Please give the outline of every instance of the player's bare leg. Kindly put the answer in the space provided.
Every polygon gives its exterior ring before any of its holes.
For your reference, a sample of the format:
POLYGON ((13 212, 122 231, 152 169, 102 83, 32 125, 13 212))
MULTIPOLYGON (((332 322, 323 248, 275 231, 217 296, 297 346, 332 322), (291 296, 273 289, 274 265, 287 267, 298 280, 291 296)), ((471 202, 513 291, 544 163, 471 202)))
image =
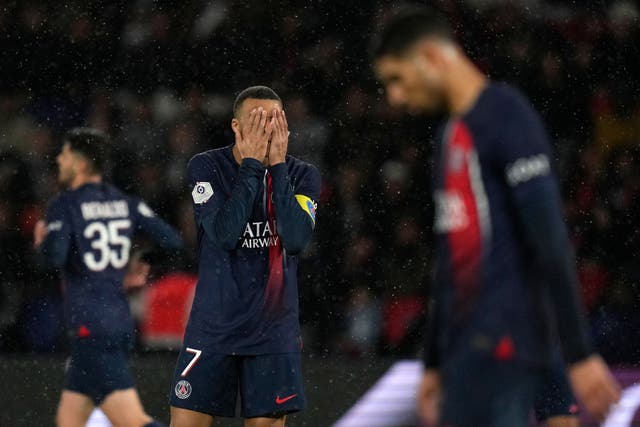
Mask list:
POLYGON ((579 417, 575 416, 556 416, 548 419, 546 423, 548 427, 580 427, 579 417))
POLYGON ((214 418, 210 415, 186 409, 174 407, 172 406, 170 410, 171 416, 171 420, 170 427, 209 427, 212 425, 214 418))
POLYGON ((137 391, 133 388, 122 390, 117 390, 109 394, 100 406, 101 409, 112 424, 117 427, 123 426, 132 427, 141 427, 153 421, 153 420, 144 410, 137 391))
POLYGON ((286 416, 282 416, 278 418, 257 417, 259 418, 247 418, 244 423, 244 427, 284 427, 285 425, 286 416))
POLYGON ((93 401, 88 397, 82 394, 71 391, 65 390, 62 392, 56 416, 56 423, 57 427, 84 427, 86 424, 94 408, 93 401))

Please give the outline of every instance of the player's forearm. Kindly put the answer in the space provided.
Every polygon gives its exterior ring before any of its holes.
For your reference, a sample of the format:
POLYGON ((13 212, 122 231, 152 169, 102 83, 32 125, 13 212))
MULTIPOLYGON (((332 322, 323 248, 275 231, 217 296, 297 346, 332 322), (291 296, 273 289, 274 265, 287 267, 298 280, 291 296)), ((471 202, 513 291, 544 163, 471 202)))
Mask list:
POLYGON ((259 161, 249 158, 245 158, 240 167, 238 177, 231 196, 218 211, 210 213, 201 220, 201 225, 213 243, 226 250, 231 250, 235 248, 237 241, 243 232, 252 212, 254 202, 264 174, 264 167, 259 161))
POLYGON ((301 208, 296 199, 292 188, 289 181, 286 164, 282 163, 270 168, 269 171, 273 180, 273 199, 275 207, 278 232, 284 248, 291 254, 295 254, 301 252, 307 246, 311 239, 314 226, 313 221, 307 213, 301 208))
POLYGON ((549 198, 549 194, 554 195, 555 192, 547 192, 544 198, 531 198, 530 202, 523 201, 520 210, 527 238, 534 249, 544 271, 545 282, 555 313, 559 336, 565 357, 569 364, 584 359, 593 352, 587 332, 587 326, 583 306, 579 292, 579 285, 573 257, 567 234, 566 227, 562 218, 559 200, 557 196, 549 198))

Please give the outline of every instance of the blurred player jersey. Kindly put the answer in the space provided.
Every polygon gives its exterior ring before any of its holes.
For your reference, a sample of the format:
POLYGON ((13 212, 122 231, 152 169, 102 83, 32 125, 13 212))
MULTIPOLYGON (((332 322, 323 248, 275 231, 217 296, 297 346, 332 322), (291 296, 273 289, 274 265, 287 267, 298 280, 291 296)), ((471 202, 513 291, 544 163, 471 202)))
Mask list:
MULTIPOLYGON (((465 350, 485 352, 500 360, 519 360, 535 365, 547 365, 555 342, 551 334, 553 318, 537 271, 539 267, 522 229, 521 200, 536 192, 543 197, 535 203, 547 203, 561 210, 556 183, 550 165, 550 148, 547 135, 539 118, 523 97, 514 90, 503 84, 489 83, 469 112, 448 122, 436 145, 436 165, 434 186, 436 250, 437 255, 435 277, 437 300, 437 350, 444 364, 449 354, 465 350)), ((550 233, 567 233, 564 229, 544 230, 550 233)))
MULTIPOLYGON (((273 204, 270 172, 273 168, 264 169, 257 160, 245 160, 242 167, 237 163, 230 146, 201 153, 192 158, 187 169, 190 190, 193 196, 195 221, 198 230, 199 278, 184 342, 193 348, 204 348, 213 353, 247 355, 293 352, 300 351, 297 268, 298 256, 283 249, 273 204), (234 191, 242 193, 242 197, 237 199, 246 209, 248 220, 239 213, 227 212, 242 230, 241 235, 232 234, 227 243, 214 242, 201 223, 208 217, 212 217, 222 211, 234 209, 227 201, 234 191)), ((320 189, 320 175, 315 167, 291 156, 286 157, 286 165, 280 165, 283 178, 287 175, 297 202, 294 208, 301 209, 315 222, 315 211, 320 189)))
POLYGON ((40 252, 48 262, 62 269, 65 286, 65 307, 69 331, 72 338, 92 338, 99 342, 120 345, 132 336, 133 324, 123 283, 130 257, 132 237, 137 231, 142 231, 164 248, 178 248, 182 246, 182 239, 171 227, 162 220, 142 201, 121 191, 107 183, 87 183, 74 190, 64 191, 50 203, 46 217, 48 233, 40 248, 40 252))

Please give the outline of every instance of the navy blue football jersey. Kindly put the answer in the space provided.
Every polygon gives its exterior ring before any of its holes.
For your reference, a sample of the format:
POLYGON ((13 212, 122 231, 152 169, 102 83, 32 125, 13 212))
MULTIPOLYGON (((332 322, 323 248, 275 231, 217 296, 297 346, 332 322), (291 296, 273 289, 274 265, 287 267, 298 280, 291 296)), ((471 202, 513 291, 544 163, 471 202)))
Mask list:
POLYGON ((482 351, 500 360, 518 360, 537 365, 548 364, 554 342, 556 323, 568 358, 574 360, 586 356, 589 350, 577 290, 577 278, 562 214, 562 207, 557 184, 551 166, 551 150, 545 130, 537 114, 519 93, 505 85, 492 83, 485 88, 473 108, 464 115, 449 119, 436 144, 434 184, 436 250, 434 338, 426 362, 429 366, 447 362, 447 355, 464 350, 482 351))
POLYGON ((133 324, 123 284, 130 256, 132 237, 137 231, 142 231, 164 248, 178 248, 182 246, 182 240, 178 233, 162 220, 140 199, 126 194, 106 183, 87 183, 76 189, 63 192, 51 202, 48 208, 46 218, 48 232, 40 248, 40 252, 49 262, 62 270, 65 287, 65 306, 69 330, 72 337, 92 337, 98 340, 112 340, 121 342, 132 334, 133 324))
POLYGON ((222 354, 251 355, 299 351, 298 284, 297 275, 298 255, 310 240, 315 223, 315 212, 320 191, 320 175, 315 167, 288 155, 285 163, 265 169, 256 159, 244 159, 241 165, 237 164, 230 146, 201 153, 192 158, 187 167, 188 181, 193 200, 195 220, 198 231, 199 276, 193 305, 185 336, 185 345, 222 354))

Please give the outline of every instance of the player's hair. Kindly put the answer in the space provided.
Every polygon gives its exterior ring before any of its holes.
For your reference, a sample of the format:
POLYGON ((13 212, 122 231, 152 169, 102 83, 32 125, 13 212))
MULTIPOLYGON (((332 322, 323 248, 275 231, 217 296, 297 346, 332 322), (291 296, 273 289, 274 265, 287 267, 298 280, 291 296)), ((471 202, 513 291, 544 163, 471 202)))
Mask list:
POLYGON ((266 86, 252 86, 245 89, 238 94, 235 100, 233 107, 233 112, 234 116, 236 116, 241 107, 243 102, 247 99, 274 100, 278 101, 282 104, 282 100, 274 90, 266 86))
POLYGON ((64 137, 63 142, 69 144, 70 150, 81 155, 89 161, 91 170, 94 173, 100 174, 104 172, 108 158, 108 154, 110 145, 108 136, 98 129, 85 127, 78 127, 69 130, 64 137))
POLYGON ((406 5, 401 7, 386 20, 381 31, 374 37, 371 48, 372 59, 376 59, 386 56, 400 57, 407 53, 418 40, 428 37, 432 37, 447 41, 455 41, 455 37, 447 20, 442 14, 428 7, 417 5, 406 5))

